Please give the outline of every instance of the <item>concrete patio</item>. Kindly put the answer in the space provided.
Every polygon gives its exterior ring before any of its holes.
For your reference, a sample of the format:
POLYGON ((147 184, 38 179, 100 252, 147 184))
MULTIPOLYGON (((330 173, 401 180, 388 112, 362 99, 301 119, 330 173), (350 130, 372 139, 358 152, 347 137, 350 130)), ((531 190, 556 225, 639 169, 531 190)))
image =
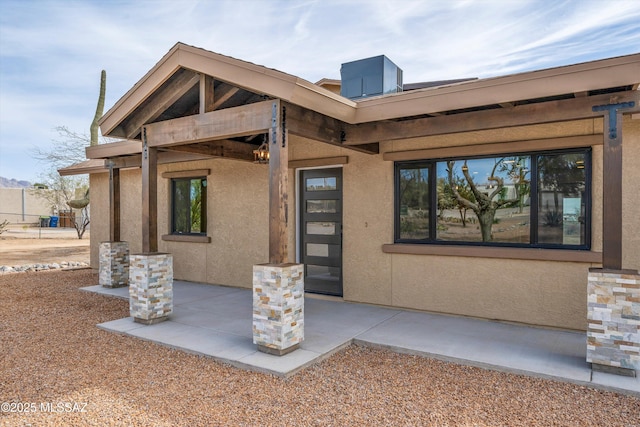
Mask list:
MULTIPOLYGON (((128 335, 213 358, 240 368, 284 376, 289 376, 353 343, 390 349, 397 352, 413 354, 490 369, 552 379, 640 396, 640 374, 634 378, 593 371, 586 361, 586 333, 545 329, 467 318, 349 303, 307 295, 305 299, 305 338, 299 349, 285 356, 274 356, 259 352, 252 342, 252 290, 178 281, 174 281, 174 311, 168 321, 148 326, 136 323, 129 317, 102 323, 97 326, 109 331, 128 335)), ((80 289, 86 291, 128 299, 128 288, 107 288, 97 285, 80 289)))

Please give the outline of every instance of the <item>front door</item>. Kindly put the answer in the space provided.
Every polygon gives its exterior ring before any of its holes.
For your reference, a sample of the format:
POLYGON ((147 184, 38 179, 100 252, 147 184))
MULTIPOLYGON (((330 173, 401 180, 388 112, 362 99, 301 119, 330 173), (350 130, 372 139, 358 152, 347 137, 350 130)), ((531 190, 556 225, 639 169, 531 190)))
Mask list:
POLYGON ((301 261, 305 266, 305 291, 324 294, 342 296, 342 168, 334 168, 330 169, 301 170, 300 197, 300 210, 301 216, 300 225, 301 261))

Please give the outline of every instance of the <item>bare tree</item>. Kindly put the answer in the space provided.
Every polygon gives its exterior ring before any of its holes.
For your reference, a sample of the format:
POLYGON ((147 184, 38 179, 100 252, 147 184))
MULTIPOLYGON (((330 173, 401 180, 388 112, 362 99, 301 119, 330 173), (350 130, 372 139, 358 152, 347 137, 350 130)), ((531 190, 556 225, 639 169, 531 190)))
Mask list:
POLYGON ((455 183, 453 170, 455 165, 455 161, 447 161, 447 168, 449 184, 454 195, 458 203, 464 207, 473 210, 479 222, 483 242, 487 242, 492 241, 492 227, 497 209, 503 206, 514 203, 519 201, 520 196, 514 199, 509 199, 498 197, 503 191, 504 187, 504 179, 496 175, 496 170, 504 159, 501 159, 495 163, 488 180, 495 183, 495 189, 489 193, 482 192, 477 186, 468 170, 466 159, 461 169, 465 179, 469 186, 473 199, 464 197, 459 191, 455 183))
MULTIPOLYGON (((54 148, 48 149, 35 148, 31 150, 34 157, 46 166, 39 175, 40 182, 46 186, 48 190, 31 190, 38 196, 45 199, 54 207, 58 209, 68 207, 72 208, 70 202, 80 199, 88 192, 89 184, 87 175, 73 176, 61 176, 57 170, 85 160, 85 147, 90 146, 90 140, 87 135, 74 132, 63 126, 55 127, 59 138, 54 140, 54 148)), ((88 210, 85 204, 84 208, 80 208, 79 213, 80 219, 73 215, 71 217, 72 224, 77 232, 78 238, 82 239, 90 220, 88 210)))
POLYGON ((6 231, 9 224, 9 221, 7 220, 3 220, 5 221, 0 222, 0 234, 1 234, 5 231, 6 231))
POLYGON ((89 202, 89 182, 87 176, 64 177, 59 174, 58 170, 85 160, 85 147, 97 145, 99 141, 99 120, 103 114, 106 88, 106 72, 102 69, 99 95, 95 114, 90 127, 90 138, 85 134, 74 132, 63 126, 56 127, 55 129, 61 139, 55 140, 54 149, 44 150, 36 147, 33 151, 33 157, 49 165, 49 169, 40 175, 44 182, 51 190, 40 195, 46 198, 51 198, 54 205, 60 206, 61 198, 66 205, 73 209, 79 210, 80 214, 79 220, 72 214, 71 220, 81 240, 90 222, 88 206, 89 202), (85 196, 79 196, 77 192, 82 192, 85 196))

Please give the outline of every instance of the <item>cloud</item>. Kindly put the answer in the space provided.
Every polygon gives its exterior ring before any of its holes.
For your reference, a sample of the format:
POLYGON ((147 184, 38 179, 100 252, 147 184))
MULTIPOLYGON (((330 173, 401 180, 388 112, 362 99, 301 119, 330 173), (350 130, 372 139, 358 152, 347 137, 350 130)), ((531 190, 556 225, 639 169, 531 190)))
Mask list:
MULTIPOLYGON (((405 81, 412 82, 465 77, 489 77, 637 52, 640 45, 640 11, 635 0, 611 0, 606 4, 592 0, 550 2, 490 0, 479 1, 369 0, 182 0, 47 1, 3 0, 0 6, 0 176, 6 166, 6 155, 17 137, 23 146, 37 145, 55 138, 54 126, 65 125, 74 130, 87 129, 93 116, 97 99, 100 70, 107 69, 106 109, 110 107, 144 75, 178 41, 289 73, 313 82, 325 77, 339 78, 340 64, 384 53, 404 70, 405 81)), ((30 165, 28 155, 10 161, 30 165)))

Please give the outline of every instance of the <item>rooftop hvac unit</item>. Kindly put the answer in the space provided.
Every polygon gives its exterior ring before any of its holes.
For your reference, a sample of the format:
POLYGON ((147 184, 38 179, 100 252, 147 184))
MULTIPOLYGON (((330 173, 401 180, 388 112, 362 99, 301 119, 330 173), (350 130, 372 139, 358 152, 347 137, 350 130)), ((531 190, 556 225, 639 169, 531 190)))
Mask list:
POLYGON ((384 55, 368 58, 342 64, 341 69, 341 96, 351 99, 357 99, 399 92, 402 92, 402 70, 384 55))

